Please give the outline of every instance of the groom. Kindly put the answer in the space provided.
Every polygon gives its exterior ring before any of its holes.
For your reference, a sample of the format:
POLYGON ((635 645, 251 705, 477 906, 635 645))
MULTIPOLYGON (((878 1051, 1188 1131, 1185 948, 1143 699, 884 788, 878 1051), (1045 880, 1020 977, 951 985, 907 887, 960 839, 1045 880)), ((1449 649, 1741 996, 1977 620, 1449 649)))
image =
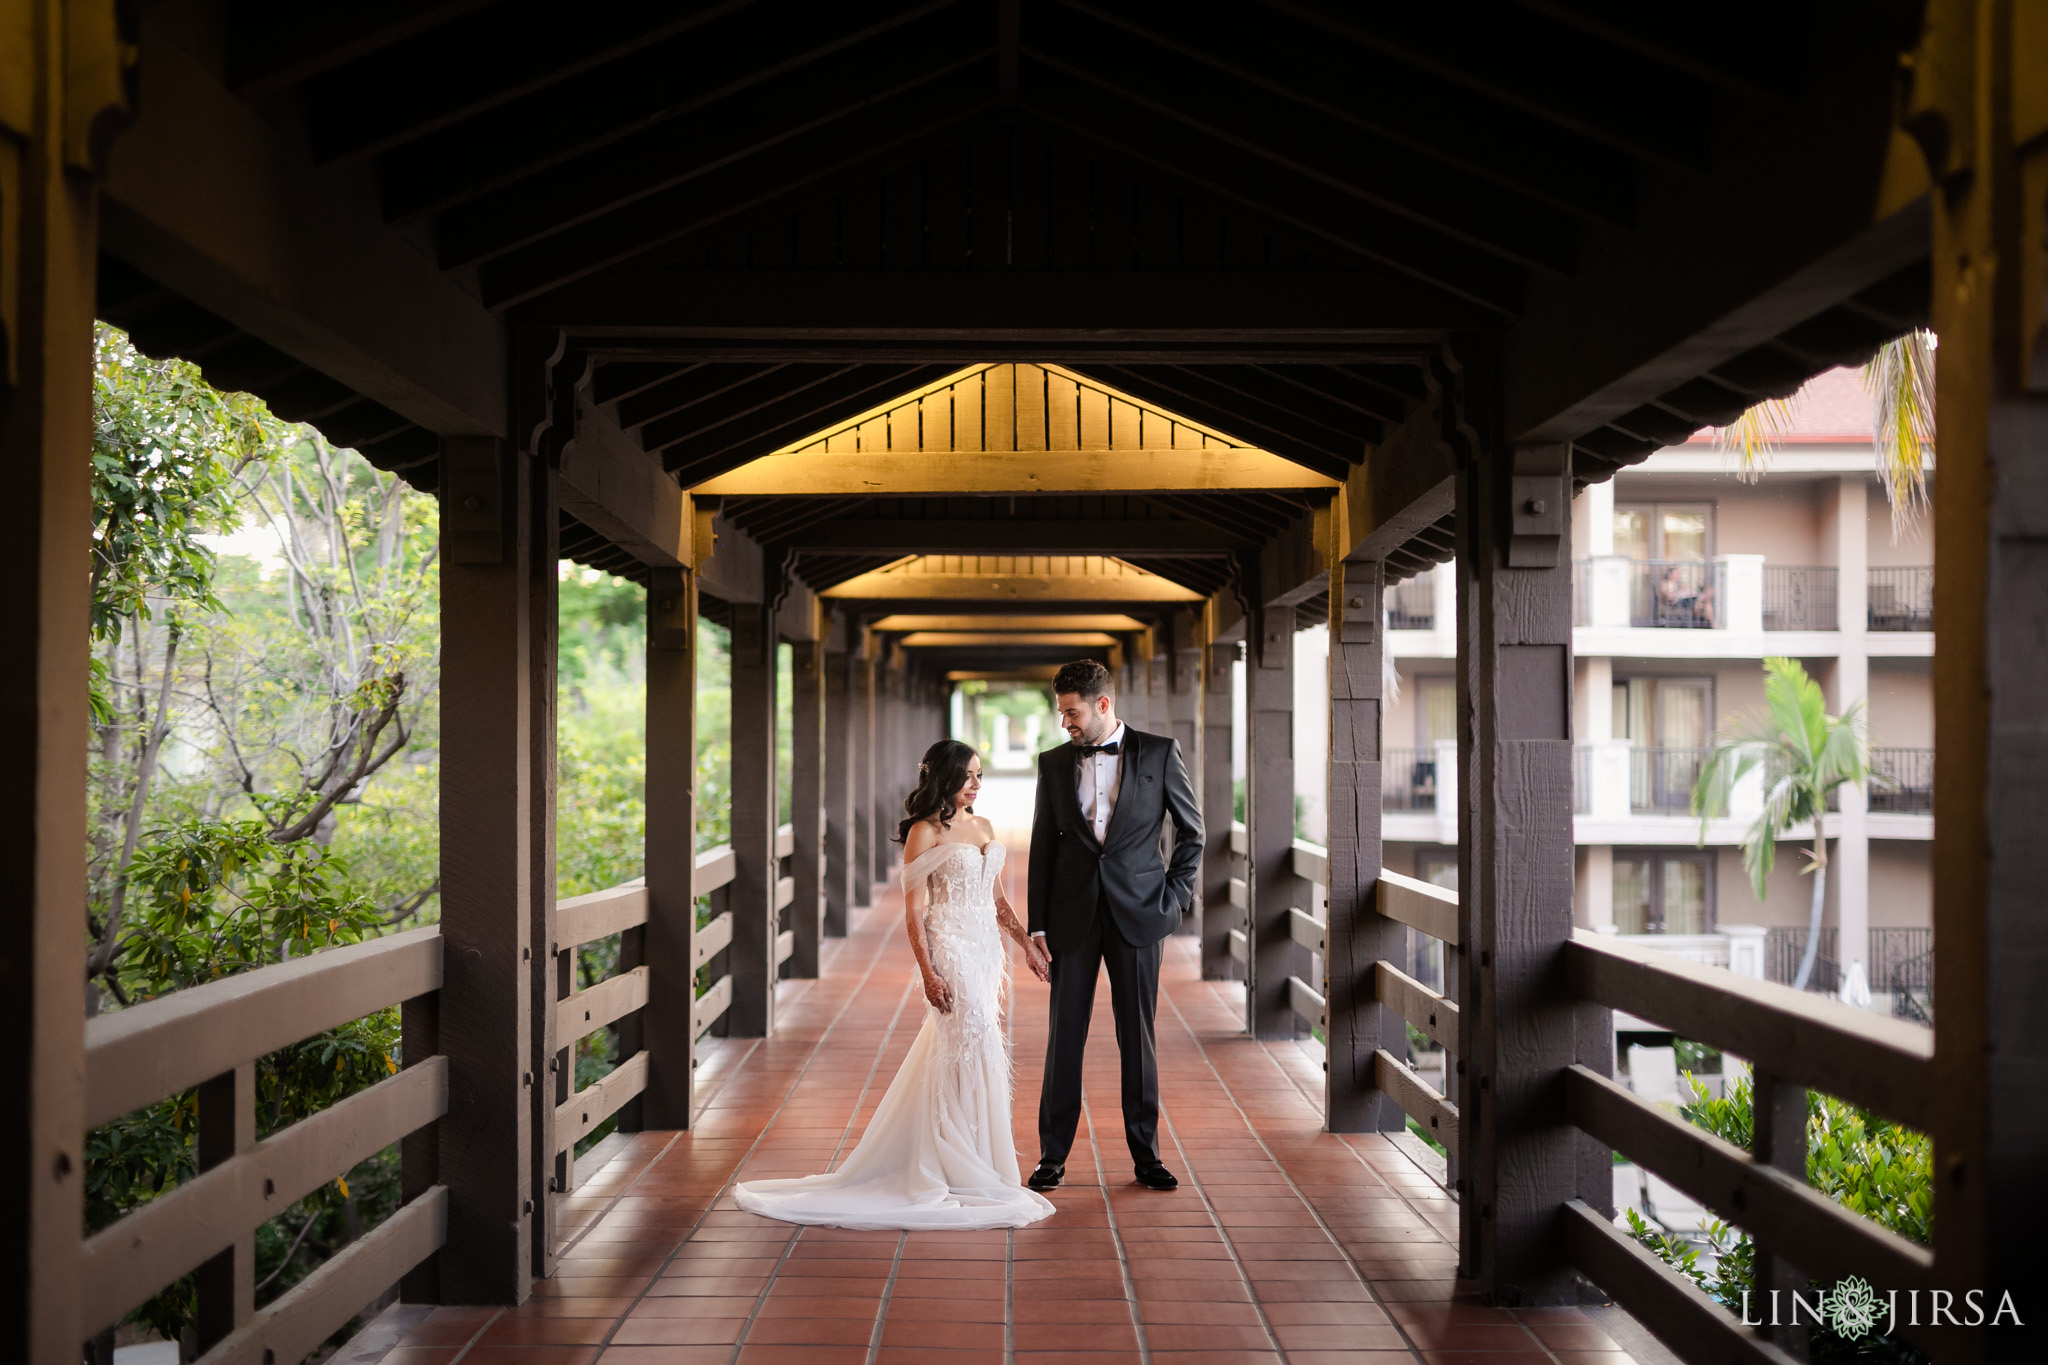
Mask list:
POLYGON ((1039 1111, 1040 1161, 1027 1184, 1042 1193, 1060 1185, 1081 1112, 1083 1059, 1099 969, 1107 966, 1121 1065, 1121 1115, 1138 1182, 1159 1191, 1177 1188, 1177 1179, 1159 1160, 1156 1144, 1158 1102, 1153 1021, 1164 938, 1176 930, 1192 903, 1204 839, 1201 815, 1176 741, 1130 729, 1117 718, 1111 673, 1100 662, 1084 660, 1062 666, 1053 683, 1060 720, 1074 743, 1040 754, 1029 864, 1028 931, 1051 958, 1051 1000, 1049 1042, 1039 1111), (1170 818, 1175 833, 1171 856, 1163 865, 1159 851, 1162 822, 1170 818))

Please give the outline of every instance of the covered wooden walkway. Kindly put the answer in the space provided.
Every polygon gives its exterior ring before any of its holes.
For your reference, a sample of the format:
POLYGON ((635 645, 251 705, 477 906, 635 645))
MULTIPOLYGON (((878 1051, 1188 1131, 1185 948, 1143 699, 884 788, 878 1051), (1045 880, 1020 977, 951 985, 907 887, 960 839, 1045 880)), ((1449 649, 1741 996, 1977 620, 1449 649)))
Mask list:
MULTIPOLYGON (((1115 1043, 1100 1010, 1089 1057, 1090 1104, 1053 1220, 1014 1232, 900 1234, 792 1227, 737 1210, 729 1192, 734 1181, 823 1170, 851 1151, 920 1024, 923 1010, 901 928, 900 892, 854 914, 850 936, 827 943, 817 979, 783 984, 772 1038, 705 1040, 695 1128, 610 1138, 579 1164, 580 1185, 558 1207, 559 1267, 522 1307, 433 1309, 402 1337, 384 1365, 800 1365, 958 1365, 995 1360, 1308 1364, 1460 1359, 1475 1350, 1489 1363, 1577 1362, 1624 1365, 1631 1359, 1575 1307, 1512 1311, 1455 1303, 1456 1208, 1439 1183, 1386 1135, 1324 1132, 1320 1070, 1309 1049, 1246 1035, 1239 986, 1201 980, 1197 938, 1170 939, 1159 1017, 1164 1156, 1185 1178, 1179 1191, 1160 1195, 1132 1184, 1116 1121, 1115 1043)), ((1029 1165, 1044 1036, 1045 988, 1020 971, 1014 981, 1018 1149, 1029 1165)))

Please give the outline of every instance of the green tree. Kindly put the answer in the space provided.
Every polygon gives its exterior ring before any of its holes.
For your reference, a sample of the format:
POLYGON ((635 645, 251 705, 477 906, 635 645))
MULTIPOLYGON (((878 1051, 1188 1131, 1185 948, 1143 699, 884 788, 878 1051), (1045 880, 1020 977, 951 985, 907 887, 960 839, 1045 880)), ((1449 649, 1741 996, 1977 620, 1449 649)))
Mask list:
POLYGON ((1759 901, 1764 898, 1778 843, 1795 826, 1810 823, 1814 834, 1803 874, 1813 876, 1808 933, 1804 953, 1793 985, 1803 990, 1810 976, 1820 935, 1828 864, 1827 843, 1821 824, 1832 794, 1842 785, 1865 782, 1869 770, 1860 700, 1838 717, 1826 714, 1822 691, 1796 660, 1776 655, 1764 660, 1765 705, 1717 733, 1691 793, 1691 812, 1700 818, 1702 847, 1709 819, 1726 811, 1734 788, 1753 772, 1762 773, 1763 806, 1741 841, 1744 866, 1759 901))

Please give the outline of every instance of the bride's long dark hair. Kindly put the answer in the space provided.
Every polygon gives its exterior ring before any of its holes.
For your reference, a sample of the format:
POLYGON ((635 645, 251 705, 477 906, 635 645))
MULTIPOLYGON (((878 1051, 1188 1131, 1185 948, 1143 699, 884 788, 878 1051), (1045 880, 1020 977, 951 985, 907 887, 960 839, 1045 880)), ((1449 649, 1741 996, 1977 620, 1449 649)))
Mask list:
POLYGON ((906 817, 900 822, 894 841, 900 844, 907 842, 908 833, 915 825, 936 816, 942 828, 949 828, 951 820, 959 813, 952 802, 967 782, 970 762, 978 756, 974 748, 958 740, 942 738, 929 747, 919 765, 917 785, 905 800, 906 817))

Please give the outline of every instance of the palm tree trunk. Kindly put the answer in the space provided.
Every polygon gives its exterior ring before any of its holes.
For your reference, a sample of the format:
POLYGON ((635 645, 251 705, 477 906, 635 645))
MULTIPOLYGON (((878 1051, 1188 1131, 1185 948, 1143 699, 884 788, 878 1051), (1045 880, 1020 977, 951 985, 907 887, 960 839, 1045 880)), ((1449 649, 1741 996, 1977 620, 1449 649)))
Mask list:
POLYGON ((1817 836, 1814 851, 1815 868, 1807 938, 1801 962, 1793 984, 1795 989, 1805 990, 1815 962, 1823 913, 1827 868, 1824 838, 1817 836))

